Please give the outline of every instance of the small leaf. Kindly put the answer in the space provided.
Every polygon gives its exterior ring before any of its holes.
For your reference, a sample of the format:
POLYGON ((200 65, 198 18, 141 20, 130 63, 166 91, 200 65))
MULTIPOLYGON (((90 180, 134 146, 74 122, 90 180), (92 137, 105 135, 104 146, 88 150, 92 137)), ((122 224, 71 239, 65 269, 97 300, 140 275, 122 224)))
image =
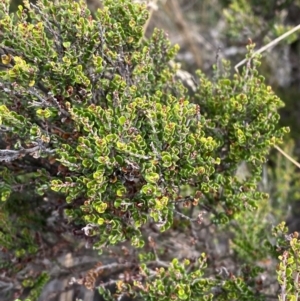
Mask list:
POLYGON ((159 174, 155 173, 150 173, 146 175, 145 176, 145 180, 149 183, 156 183, 160 178, 159 174))
POLYGON ((71 42, 63 42, 63 47, 67 48, 66 49, 70 48, 71 44, 71 42))
POLYGON ((97 223, 99 225, 100 225, 104 224, 105 220, 102 218, 98 218, 97 223))
POLYGON ((121 126, 123 126, 126 121, 126 117, 124 116, 120 116, 122 117, 119 117, 118 121, 121 126))
POLYGON ((7 65, 11 62, 12 56, 8 54, 9 55, 5 55, 5 54, 1 56, 1 60, 4 65, 7 65))
POLYGON ((35 85, 35 81, 33 80, 32 79, 29 83, 29 87, 33 87, 35 85))

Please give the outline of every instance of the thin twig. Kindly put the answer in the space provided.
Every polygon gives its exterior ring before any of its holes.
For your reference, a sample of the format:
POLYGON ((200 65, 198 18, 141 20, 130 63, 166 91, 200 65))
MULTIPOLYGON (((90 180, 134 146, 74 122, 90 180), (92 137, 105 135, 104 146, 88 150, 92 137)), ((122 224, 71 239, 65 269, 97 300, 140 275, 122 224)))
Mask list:
POLYGON ((126 263, 120 263, 114 262, 116 263, 113 263, 97 267, 94 271, 96 273, 101 272, 99 271, 107 269, 110 270, 114 268, 128 268, 134 265, 133 264, 133 263, 128 262, 126 263))
POLYGON ((273 146, 284 156, 291 162, 299 168, 300 168, 300 164, 285 152, 279 147, 277 145, 273 146))
MULTIPOLYGON (((252 58, 257 54, 263 53, 265 51, 271 47, 275 45, 279 42, 293 33, 300 29, 300 24, 295 27, 287 32, 283 34, 279 37, 272 41, 266 45, 262 47, 258 50, 254 52, 251 58, 252 58)), ((239 67, 246 63, 249 59, 247 58, 238 63, 234 68, 237 73, 239 73, 238 70, 239 67)))

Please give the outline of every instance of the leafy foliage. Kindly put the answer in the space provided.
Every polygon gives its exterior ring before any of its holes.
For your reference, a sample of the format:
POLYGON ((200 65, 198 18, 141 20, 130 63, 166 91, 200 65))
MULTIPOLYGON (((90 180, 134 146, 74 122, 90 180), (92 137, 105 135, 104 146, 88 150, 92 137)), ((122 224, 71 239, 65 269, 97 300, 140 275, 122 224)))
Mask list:
POLYGON ((289 235, 287 234, 288 230, 284 223, 282 223, 272 230, 277 239, 277 249, 281 254, 279 257, 280 262, 277 269, 277 278, 279 283, 281 287, 281 291, 279 297, 279 301, 286 300, 297 300, 299 295, 299 286, 298 282, 299 274, 299 256, 300 246, 297 232, 289 235))
MULTIPOLYGON (((252 212, 267 196, 256 189, 261 177, 262 166, 271 147, 280 142, 287 128, 277 129, 279 117, 277 111, 283 104, 258 73, 259 57, 253 57, 254 44, 248 44, 248 63, 241 73, 230 78, 230 64, 224 61, 222 70, 216 70, 215 81, 210 81, 200 71, 198 85, 194 95, 188 96, 186 89, 176 76, 179 66, 169 64, 179 48, 171 45, 162 31, 156 30, 148 41, 143 40, 143 28, 148 16, 147 7, 125 0, 115 1, 107 0, 103 9, 97 11, 94 19, 84 3, 64 0, 57 3, 41 0, 35 5, 25 1, 16 14, 9 14, 9 2, 2 0, 0 12, 1 50, 0 93, 2 103, 0 107, 1 141, 0 159, 3 163, 0 169, 3 180, 0 187, 1 201, 0 239, 11 256, 19 257, 24 267, 29 255, 37 255, 40 245, 35 235, 42 231, 37 225, 47 226, 49 215, 60 206, 74 228, 81 227, 86 235, 93 238, 93 246, 101 252, 104 246, 129 241, 133 247, 142 248, 145 244, 143 230, 152 222, 163 232, 172 227, 175 213, 189 222, 201 222, 201 212, 205 210, 213 224, 224 224, 244 213, 252 212), (46 206, 40 196, 45 197, 54 192, 63 197, 63 206, 57 198, 46 206), (242 179, 237 176, 237 169, 244 161, 251 173, 242 179), (21 191, 29 191, 37 197, 36 208, 21 191), (187 207, 196 209, 197 218, 191 219, 187 214, 187 207), (13 215, 18 222, 8 222, 13 215), (34 215, 40 218, 35 224, 34 215)), ((202 254, 197 266, 187 260, 181 263, 175 258, 166 268, 158 267, 153 275, 142 255, 139 260, 141 267, 134 280, 117 283, 119 293, 137 294, 147 300, 235 300, 263 300, 264 296, 257 293, 254 280, 248 283, 249 277, 254 279, 260 271, 254 268, 251 275, 230 276, 225 279, 205 277, 206 255, 202 254)), ((30 297, 36 299, 41 288, 49 278, 46 274, 35 275, 37 280, 23 279, 22 286, 34 288, 30 297)), ((11 271, 12 277, 18 272, 11 271)))

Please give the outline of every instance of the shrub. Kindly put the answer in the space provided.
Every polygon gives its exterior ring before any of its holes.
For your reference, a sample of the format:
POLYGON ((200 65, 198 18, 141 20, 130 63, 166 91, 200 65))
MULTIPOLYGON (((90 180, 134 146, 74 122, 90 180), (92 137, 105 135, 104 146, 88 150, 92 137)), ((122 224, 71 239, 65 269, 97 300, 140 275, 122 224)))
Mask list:
MULTIPOLYGON (((64 0, 57 3, 42 0, 35 5, 25 1, 16 14, 9 14, 9 2, 2 0, 0 14, 1 50, 0 93, 1 148, 0 153, 2 182, 0 187, 1 199, 0 241, 11 263, 4 260, 2 264, 12 279, 29 265, 28 258, 32 261, 40 260, 43 240, 47 240, 67 218, 69 228, 82 228, 86 236, 91 237, 95 248, 101 252, 105 246, 129 241, 134 248, 140 248, 139 269, 127 280, 117 281, 118 294, 135 295, 147 300, 262 300, 266 297, 256 289, 255 279, 261 270, 254 267, 240 276, 223 279, 205 272, 207 257, 203 252, 197 264, 187 260, 181 263, 177 258, 163 268, 154 251, 146 252, 144 231, 153 223, 163 232, 175 226, 174 217, 179 216, 181 225, 201 224, 206 211, 212 224, 225 224, 246 212, 252 212, 268 196, 257 189, 261 176, 262 166, 271 147, 280 142, 287 128, 277 129, 279 116, 277 112, 282 103, 258 73, 259 57, 252 57, 254 45, 248 44, 248 63, 241 73, 230 78, 230 64, 224 60, 222 70, 216 70, 216 78, 212 82, 200 72, 196 91, 189 96, 186 89, 176 76, 179 66, 168 64, 176 56, 177 46, 172 46, 162 31, 156 29, 149 40, 143 40, 143 28, 148 14, 145 6, 126 0, 107 0, 103 9, 96 11, 94 19, 84 3, 64 0), (248 166, 249 174, 244 177, 236 176, 237 169, 243 161, 248 166), (57 208, 62 208, 54 223, 49 226, 49 218, 57 208), (48 203, 43 198, 54 195, 48 203), (152 269, 154 260, 157 269, 152 269)), ((35 299, 40 288, 39 283, 45 284, 46 274, 36 270, 33 275, 28 272, 21 277, 22 287, 32 287, 31 298, 35 299)), ((279 282, 283 283, 282 266, 279 270, 279 282)), ((104 295, 111 296, 102 288, 104 295)))

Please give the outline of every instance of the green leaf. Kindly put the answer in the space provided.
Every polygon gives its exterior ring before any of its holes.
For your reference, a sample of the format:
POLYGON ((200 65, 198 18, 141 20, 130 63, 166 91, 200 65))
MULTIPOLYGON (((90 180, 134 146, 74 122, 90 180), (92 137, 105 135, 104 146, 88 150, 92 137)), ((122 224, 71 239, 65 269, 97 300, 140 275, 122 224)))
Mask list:
POLYGON ((121 126, 123 126, 124 125, 126 121, 126 117, 124 116, 120 116, 122 117, 119 117, 118 121, 121 126))
POLYGON ((148 183, 152 183, 153 184, 157 183, 160 178, 159 174, 151 172, 152 173, 149 173, 145 175, 145 179, 148 183))

